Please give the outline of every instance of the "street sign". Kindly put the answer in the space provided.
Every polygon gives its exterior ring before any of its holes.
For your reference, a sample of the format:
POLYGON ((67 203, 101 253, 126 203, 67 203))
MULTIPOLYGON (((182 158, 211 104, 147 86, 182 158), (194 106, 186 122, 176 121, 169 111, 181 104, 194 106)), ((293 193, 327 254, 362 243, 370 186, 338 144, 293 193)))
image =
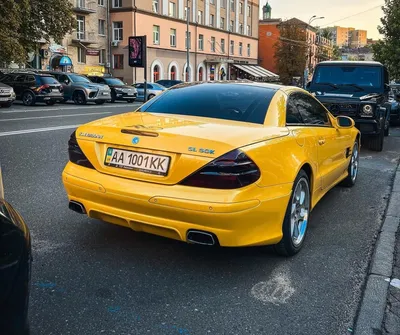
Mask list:
POLYGON ((146 68, 147 66, 147 58, 146 51, 147 45, 146 40, 146 36, 132 36, 130 37, 129 38, 129 66, 132 67, 146 68))

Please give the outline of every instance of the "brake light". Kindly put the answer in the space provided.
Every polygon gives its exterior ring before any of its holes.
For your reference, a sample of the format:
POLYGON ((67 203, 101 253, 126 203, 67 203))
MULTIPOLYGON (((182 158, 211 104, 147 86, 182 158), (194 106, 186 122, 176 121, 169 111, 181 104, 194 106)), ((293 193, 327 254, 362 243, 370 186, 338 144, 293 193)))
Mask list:
POLYGON ((93 165, 90 162, 84 154, 78 144, 76 137, 76 132, 74 131, 71 135, 69 140, 68 143, 68 149, 69 159, 72 163, 89 168, 94 169, 93 165))
POLYGON ((242 151, 238 149, 236 149, 216 159, 180 182, 181 185, 217 189, 234 189, 243 187, 252 184, 260 178, 260 171, 256 164, 242 151))
POLYGON ((36 91, 39 92, 42 90, 44 90, 50 88, 50 85, 46 84, 44 85, 42 85, 36 88, 36 91))

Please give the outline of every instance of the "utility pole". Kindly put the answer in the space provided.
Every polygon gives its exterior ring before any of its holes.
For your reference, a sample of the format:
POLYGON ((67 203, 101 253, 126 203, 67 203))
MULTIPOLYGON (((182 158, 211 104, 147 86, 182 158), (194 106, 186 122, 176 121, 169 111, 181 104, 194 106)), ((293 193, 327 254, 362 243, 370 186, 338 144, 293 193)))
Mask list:
POLYGON ((187 46, 186 44, 187 51, 186 49, 187 57, 187 65, 186 69, 187 75, 187 81, 190 82, 190 69, 189 71, 190 62, 189 45, 190 47, 189 32, 189 20, 190 16, 189 5, 189 0, 187 0, 186 10, 187 22, 186 41, 187 46))
MULTIPOLYGON (((136 0, 134 0, 134 36, 138 35, 137 34, 136 29, 136 21, 137 23, 136 16, 137 9, 136 4, 136 0)), ((135 84, 137 81, 137 69, 135 66, 134 71, 135 84)))

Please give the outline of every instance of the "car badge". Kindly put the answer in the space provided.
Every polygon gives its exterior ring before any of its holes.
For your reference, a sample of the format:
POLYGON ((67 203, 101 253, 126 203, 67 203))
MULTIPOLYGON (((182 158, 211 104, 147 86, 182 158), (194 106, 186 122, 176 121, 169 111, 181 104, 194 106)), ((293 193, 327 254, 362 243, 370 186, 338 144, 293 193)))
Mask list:
POLYGON ((138 144, 140 139, 138 138, 140 137, 135 137, 132 139, 132 143, 134 144, 138 144))

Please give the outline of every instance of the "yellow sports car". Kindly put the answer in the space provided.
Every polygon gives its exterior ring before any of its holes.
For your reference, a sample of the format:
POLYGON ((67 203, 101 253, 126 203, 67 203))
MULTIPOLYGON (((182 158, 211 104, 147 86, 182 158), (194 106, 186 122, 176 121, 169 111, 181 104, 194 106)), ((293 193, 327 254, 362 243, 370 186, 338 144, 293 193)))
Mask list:
POLYGON ((311 95, 302 89, 259 83, 239 82, 182 84, 174 87, 141 106, 137 111, 109 117, 80 126, 71 136, 69 143, 69 160, 62 177, 68 195, 70 208, 89 217, 128 227, 136 231, 145 232, 192 243, 233 247, 238 246, 275 245, 278 252, 285 255, 293 255, 301 249, 306 234, 310 211, 330 188, 341 182, 349 187, 355 184, 358 172, 360 134, 351 118, 340 116, 335 118, 311 95))

